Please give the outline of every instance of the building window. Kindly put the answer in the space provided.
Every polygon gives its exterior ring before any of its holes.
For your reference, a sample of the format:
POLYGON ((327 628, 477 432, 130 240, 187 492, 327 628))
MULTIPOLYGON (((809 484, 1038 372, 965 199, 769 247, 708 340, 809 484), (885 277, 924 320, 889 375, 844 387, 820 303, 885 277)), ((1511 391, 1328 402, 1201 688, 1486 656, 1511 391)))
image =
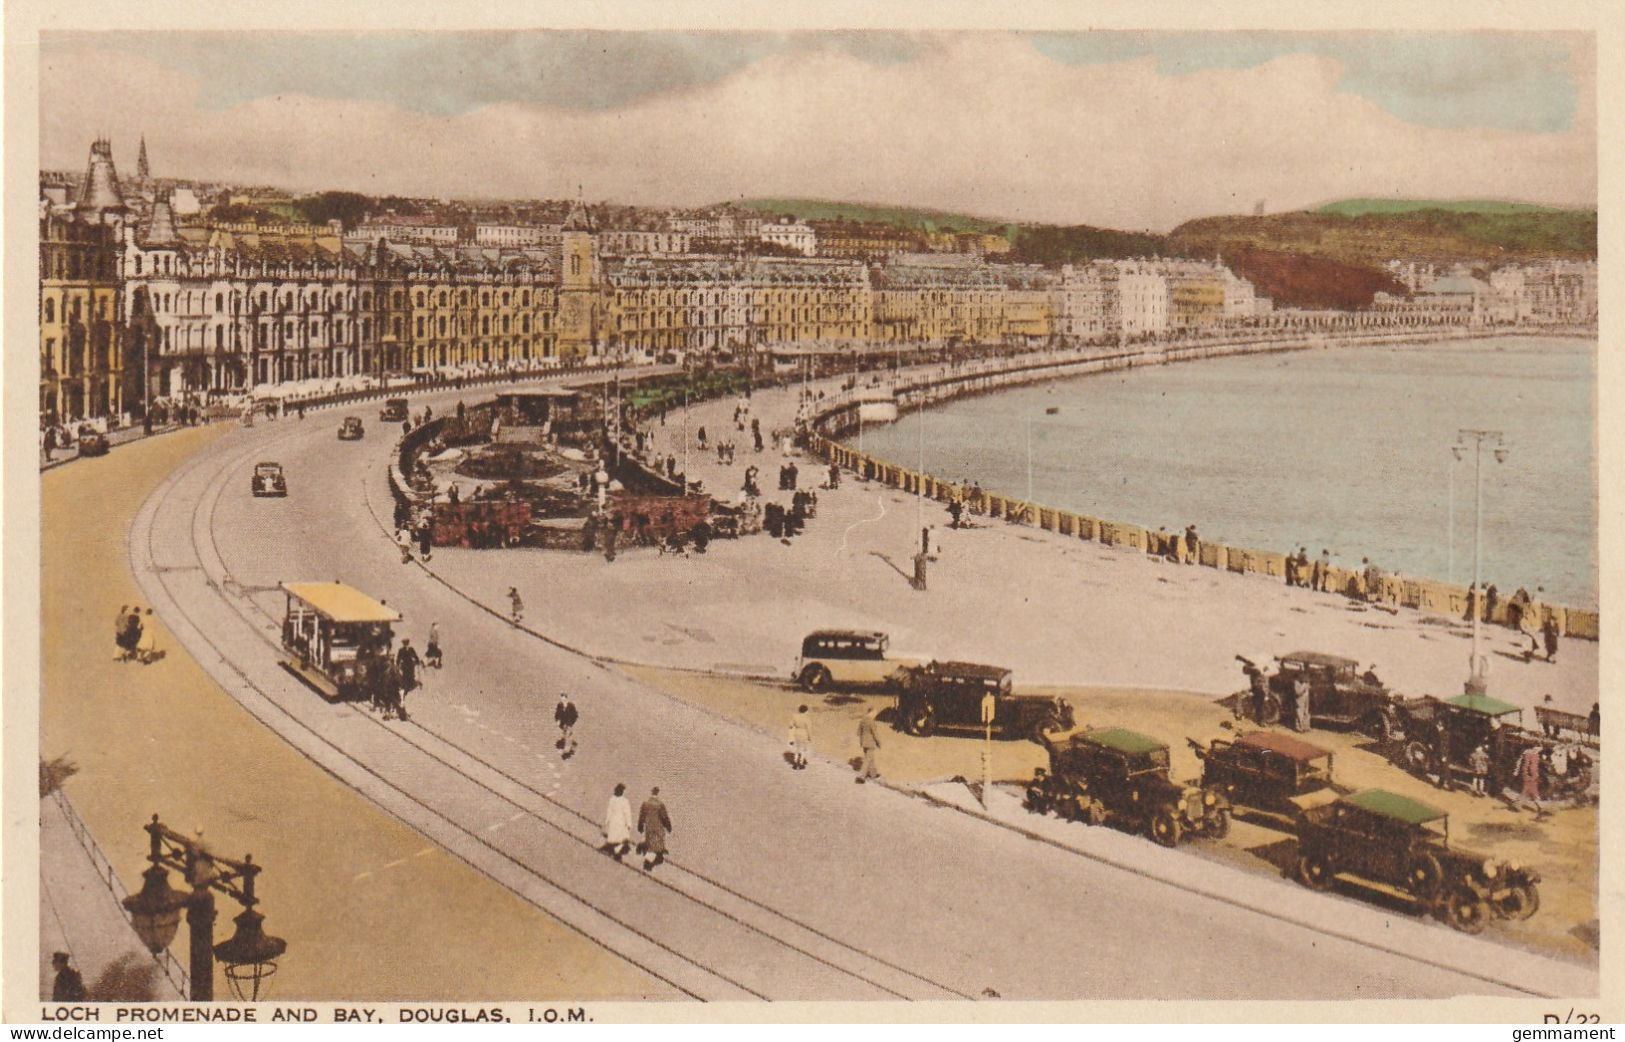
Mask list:
POLYGON ((56 311, 54 300, 48 297, 44 303, 44 323, 54 323, 56 311))

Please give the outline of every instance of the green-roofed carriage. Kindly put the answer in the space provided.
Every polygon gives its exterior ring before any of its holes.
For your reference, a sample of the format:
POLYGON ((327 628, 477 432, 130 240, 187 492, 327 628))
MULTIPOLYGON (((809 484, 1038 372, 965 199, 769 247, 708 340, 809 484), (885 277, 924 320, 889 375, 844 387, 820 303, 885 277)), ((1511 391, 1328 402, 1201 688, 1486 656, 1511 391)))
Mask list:
POLYGON ((1395 792, 1371 789, 1344 796, 1330 804, 1306 810, 1298 825, 1298 879, 1313 890, 1329 890, 1340 882, 1404 898, 1460 930, 1477 934, 1491 917, 1527 919, 1539 908, 1538 874, 1515 863, 1506 863, 1450 845, 1447 813, 1438 808, 1395 792))
MULTIPOLYGON (((1480 745, 1484 747, 1488 763, 1487 788, 1492 794, 1517 785, 1518 760, 1530 746, 1545 749, 1557 744, 1551 738, 1520 726, 1522 710, 1517 706, 1482 694, 1464 694, 1445 699, 1428 696, 1403 700, 1398 708, 1399 734, 1388 749, 1393 759, 1419 778, 1430 779, 1442 787, 1471 783, 1471 756, 1480 745)), ((1571 759, 1573 777, 1551 780, 1553 792, 1589 787, 1590 759, 1577 753, 1571 759)))
POLYGON ((1142 832, 1163 846, 1174 846, 1188 832, 1220 838, 1228 832, 1231 809, 1228 799, 1215 788, 1203 789, 1179 784, 1171 778, 1168 746, 1159 740, 1121 727, 1046 733, 1043 738, 1049 757, 1049 768, 1039 768, 1027 790, 1026 807, 1037 813, 1055 812, 1068 819, 1094 824, 1111 824, 1128 832, 1142 832))

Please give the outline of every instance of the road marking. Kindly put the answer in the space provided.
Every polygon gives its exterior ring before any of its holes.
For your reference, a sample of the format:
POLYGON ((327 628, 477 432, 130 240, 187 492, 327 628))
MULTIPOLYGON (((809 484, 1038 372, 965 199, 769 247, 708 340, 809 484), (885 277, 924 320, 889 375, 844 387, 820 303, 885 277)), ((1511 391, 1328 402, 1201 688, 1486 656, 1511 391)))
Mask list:
POLYGON ((409 858, 404 857, 388 863, 383 866, 381 870, 386 870, 405 863, 409 858))
POLYGON ((437 848, 430 846, 432 847, 426 847, 416 853, 413 857, 423 857, 435 853, 437 848))
POLYGON ((355 876, 351 882, 359 882, 365 879, 371 878, 373 874, 371 871, 363 871, 355 876))

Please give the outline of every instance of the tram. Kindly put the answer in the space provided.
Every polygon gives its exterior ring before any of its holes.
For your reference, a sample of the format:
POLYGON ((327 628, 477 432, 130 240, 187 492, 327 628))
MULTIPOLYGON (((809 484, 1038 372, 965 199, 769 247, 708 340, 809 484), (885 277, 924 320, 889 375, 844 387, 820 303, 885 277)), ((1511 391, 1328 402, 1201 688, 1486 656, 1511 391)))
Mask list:
POLYGON ((282 665, 331 702, 367 696, 376 671, 388 667, 394 635, 393 624, 401 622, 401 615, 381 602, 339 581, 327 582, 292 582, 280 584, 287 598, 281 643, 289 655, 282 665))

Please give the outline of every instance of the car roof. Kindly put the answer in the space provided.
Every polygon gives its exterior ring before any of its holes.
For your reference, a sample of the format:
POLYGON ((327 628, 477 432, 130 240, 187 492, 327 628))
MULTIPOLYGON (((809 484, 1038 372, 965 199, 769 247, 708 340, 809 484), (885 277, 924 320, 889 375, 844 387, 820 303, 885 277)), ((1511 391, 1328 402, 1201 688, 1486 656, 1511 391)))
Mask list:
POLYGON ((354 421, 358 423, 361 422, 361 417, 356 415, 349 415, 344 417, 344 422, 354 421))
POLYGON ((1167 749, 1166 744, 1148 736, 1122 728, 1114 728, 1082 732, 1077 737, 1081 740, 1129 754, 1138 754, 1167 749))
POLYGON ((338 622, 395 622, 401 619, 400 614, 362 592, 339 581, 327 582, 296 582, 282 583, 281 587, 289 594, 307 604, 320 614, 338 622))
POLYGON ((1310 651, 1299 651, 1277 657, 1280 661, 1290 660, 1301 661, 1310 665, 1324 665, 1355 668, 1359 664, 1357 660, 1325 653, 1310 651))
POLYGON ((1379 789, 1369 789, 1343 797, 1341 801, 1381 816, 1415 825, 1446 818, 1446 812, 1411 798, 1379 789))
POLYGON ((1258 731, 1239 736, 1236 740, 1236 744, 1273 751, 1296 761, 1307 762, 1331 755, 1330 751, 1318 746, 1284 734, 1274 732, 1258 731))
POLYGON ((1485 695, 1462 694, 1444 700, 1446 704, 1462 709, 1494 717, 1520 712, 1522 708, 1485 695))
POLYGON ((281 464, 273 461, 261 461, 255 465, 256 469, 271 468, 281 469, 281 464))
POLYGON ((1011 670, 1003 667, 966 662, 949 661, 945 662, 935 662, 931 664, 932 671, 939 674, 960 676, 978 679, 1001 679, 1011 674, 1011 670))
POLYGON ((829 629, 814 631, 808 634, 805 640, 830 639, 864 639, 869 640, 886 638, 886 634, 879 631, 829 629))

